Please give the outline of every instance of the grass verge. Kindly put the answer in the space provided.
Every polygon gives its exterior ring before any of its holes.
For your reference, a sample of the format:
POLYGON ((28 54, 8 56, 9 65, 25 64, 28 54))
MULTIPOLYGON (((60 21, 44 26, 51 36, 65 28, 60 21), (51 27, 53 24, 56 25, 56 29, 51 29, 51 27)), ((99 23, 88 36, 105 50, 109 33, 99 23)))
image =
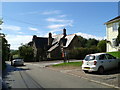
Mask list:
POLYGON ((118 52, 106 52, 118 58, 120 58, 120 51, 116 51, 118 52))
POLYGON ((62 66, 71 66, 80 67, 82 65, 82 61, 78 62, 73 62, 63 63, 52 65, 53 67, 62 66))

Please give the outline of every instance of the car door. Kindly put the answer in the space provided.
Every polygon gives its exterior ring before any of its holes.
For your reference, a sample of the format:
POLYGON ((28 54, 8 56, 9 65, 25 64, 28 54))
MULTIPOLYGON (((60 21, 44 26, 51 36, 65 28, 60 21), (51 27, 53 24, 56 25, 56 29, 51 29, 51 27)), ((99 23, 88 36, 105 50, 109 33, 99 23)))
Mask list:
POLYGON ((108 69, 110 64, 108 59, 107 58, 105 54, 103 54, 99 56, 99 62, 100 66, 103 66, 106 71, 108 69))
POLYGON ((110 66, 109 65, 110 69, 113 68, 117 67, 118 63, 117 59, 113 56, 109 54, 106 54, 107 59, 108 58, 110 66))

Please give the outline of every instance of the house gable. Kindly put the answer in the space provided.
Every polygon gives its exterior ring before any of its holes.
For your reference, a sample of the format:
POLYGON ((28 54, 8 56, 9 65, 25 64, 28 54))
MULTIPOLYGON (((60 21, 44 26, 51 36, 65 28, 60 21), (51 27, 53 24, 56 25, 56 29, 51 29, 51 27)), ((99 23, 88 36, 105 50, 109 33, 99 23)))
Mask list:
POLYGON ((107 43, 107 52, 118 51, 118 47, 115 46, 116 39, 118 35, 118 28, 120 21, 120 16, 119 16, 115 18, 110 20, 104 24, 106 24, 106 33, 107 41, 110 43, 107 43))

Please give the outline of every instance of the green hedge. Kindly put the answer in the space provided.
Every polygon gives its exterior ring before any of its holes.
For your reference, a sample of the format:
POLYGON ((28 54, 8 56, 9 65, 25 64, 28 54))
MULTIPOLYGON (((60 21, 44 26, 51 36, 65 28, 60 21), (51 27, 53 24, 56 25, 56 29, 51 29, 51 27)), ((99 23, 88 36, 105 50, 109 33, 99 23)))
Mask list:
POLYGON ((106 52, 118 58, 120 58, 120 51, 116 51, 118 52, 106 52))
POLYGON ((75 49, 70 51, 69 54, 69 58, 72 59, 84 59, 87 54, 98 53, 99 51, 100 50, 96 47, 92 47, 94 48, 77 48, 75 49))

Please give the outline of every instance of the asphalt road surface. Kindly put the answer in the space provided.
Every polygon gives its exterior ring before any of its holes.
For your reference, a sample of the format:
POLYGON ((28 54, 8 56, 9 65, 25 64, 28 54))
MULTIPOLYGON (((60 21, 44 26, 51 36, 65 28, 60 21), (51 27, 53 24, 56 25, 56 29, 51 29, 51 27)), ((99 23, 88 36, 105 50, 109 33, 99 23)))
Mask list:
POLYGON ((95 83, 79 77, 74 76, 59 72, 48 69, 47 69, 44 67, 39 67, 37 63, 37 65, 35 65, 31 63, 26 63, 25 66, 21 66, 17 67, 10 66, 9 62, 7 65, 6 73, 4 75, 4 80, 8 88, 29 88, 27 89, 34 88, 39 88, 43 89, 48 88, 110 88, 112 87, 104 86, 105 85, 95 83))

